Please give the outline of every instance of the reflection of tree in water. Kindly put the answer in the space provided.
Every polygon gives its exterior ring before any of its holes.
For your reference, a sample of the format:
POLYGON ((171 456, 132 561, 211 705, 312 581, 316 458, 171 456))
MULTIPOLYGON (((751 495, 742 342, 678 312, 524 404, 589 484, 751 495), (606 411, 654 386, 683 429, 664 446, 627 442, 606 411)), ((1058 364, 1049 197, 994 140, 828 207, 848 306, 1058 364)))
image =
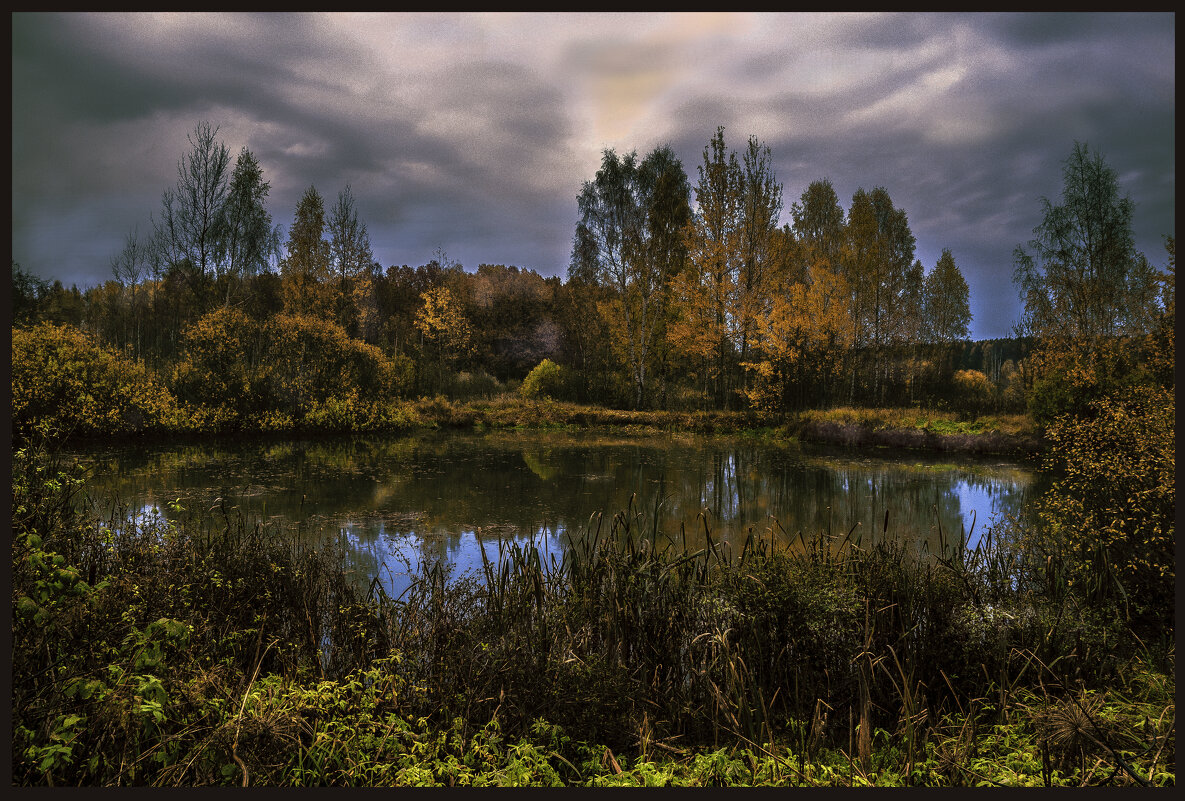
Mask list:
MULTIPOLYGON (((1021 514, 1045 479, 1020 466, 908 456, 895 458, 770 445, 750 440, 678 437, 628 438, 499 431, 495 434, 443 433, 424 436, 188 445, 178 448, 121 448, 88 454, 95 471, 93 487, 132 502, 164 504, 179 496, 187 507, 216 519, 218 498, 236 514, 297 524, 303 532, 335 532, 347 523, 355 550, 389 551, 393 540, 414 541, 416 559, 481 560, 477 542, 519 541, 546 530, 550 542, 582 535, 592 513, 603 512, 606 532, 613 515, 631 506, 650 520, 657 505, 659 530, 675 537, 683 527, 693 545, 700 541, 703 510, 714 537, 767 531, 773 517, 789 533, 845 532, 859 521, 862 536, 881 533, 887 508, 890 533, 928 538, 935 546, 937 525, 950 537, 969 521, 968 503, 978 504, 977 533, 981 533, 992 515, 1021 514)), ((359 557, 359 566, 378 564, 375 556, 359 557)))

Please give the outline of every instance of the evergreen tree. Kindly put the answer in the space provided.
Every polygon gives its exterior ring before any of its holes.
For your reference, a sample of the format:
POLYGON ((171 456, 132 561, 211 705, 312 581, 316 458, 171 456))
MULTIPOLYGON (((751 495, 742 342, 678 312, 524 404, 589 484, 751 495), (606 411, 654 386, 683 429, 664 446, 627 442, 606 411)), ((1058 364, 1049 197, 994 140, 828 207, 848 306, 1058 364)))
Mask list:
POLYGON ((944 248, 942 254, 935 267, 925 279, 924 289, 926 326, 924 335, 929 342, 950 343, 968 339, 969 327, 972 317, 969 306, 969 288, 949 249, 944 248))

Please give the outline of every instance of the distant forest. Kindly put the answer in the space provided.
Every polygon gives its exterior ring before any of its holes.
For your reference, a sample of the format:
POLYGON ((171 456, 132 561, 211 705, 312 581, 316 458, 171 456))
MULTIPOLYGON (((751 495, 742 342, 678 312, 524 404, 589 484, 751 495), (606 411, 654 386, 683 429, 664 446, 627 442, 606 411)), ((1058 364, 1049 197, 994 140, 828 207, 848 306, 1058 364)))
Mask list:
MULTIPOLYGON (((624 408, 685 410, 746 409, 775 412, 835 406, 910 406, 1004 412, 1024 412, 1037 379, 1030 356, 1038 335, 1062 327, 1048 253, 1017 248, 1015 280, 1027 304, 1015 338, 971 342, 969 289, 949 249, 929 270, 918 260, 908 218, 883 187, 856 190, 845 212, 829 180, 814 181, 790 207, 791 223, 778 227, 784 200, 768 149, 752 136, 739 154, 727 147, 720 127, 705 148, 694 186, 669 146, 643 155, 605 150, 600 170, 579 188, 571 261, 565 281, 514 266, 481 264, 471 272, 439 250, 427 265, 382 267, 373 257, 369 237, 348 185, 330 206, 314 186, 303 193, 286 234, 267 209, 269 187, 260 164, 246 147, 234 160, 209 123, 198 124, 146 233, 134 230, 111 262, 112 280, 84 291, 35 278, 13 261, 14 360, 57 347, 77 330, 111 357, 132 364, 182 406, 206 408, 220 427, 253 426, 273 412, 294 423, 326 404, 441 395, 460 401, 516 389, 531 374, 552 398, 624 408), (36 345, 23 334, 24 352, 16 349, 16 329, 39 332, 36 345)), ((1122 280, 1107 303, 1123 312, 1093 334, 1122 338, 1148 331, 1164 306, 1156 289, 1162 279, 1128 244, 1122 280)), ((1075 158, 1089 168, 1088 152, 1076 145, 1066 178, 1075 158)))

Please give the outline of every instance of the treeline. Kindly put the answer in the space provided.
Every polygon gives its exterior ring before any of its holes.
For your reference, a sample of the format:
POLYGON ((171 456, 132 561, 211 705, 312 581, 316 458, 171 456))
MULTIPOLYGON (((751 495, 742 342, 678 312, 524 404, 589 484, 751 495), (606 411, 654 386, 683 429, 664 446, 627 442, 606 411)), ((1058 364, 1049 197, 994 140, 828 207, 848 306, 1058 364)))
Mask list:
MULTIPOLYGON (((1032 255, 1018 247, 1015 277, 1028 310, 1015 338, 969 342, 969 290, 949 249, 928 272, 917 258, 907 215, 882 187, 856 190, 846 213, 828 179, 813 182, 791 206, 792 224, 776 225, 784 203, 767 148, 751 137, 741 155, 727 149, 721 127, 705 149, 694 187, 669 146, 643 156, 605 151, 599 172, 582 186, 567 281, 513 266, 481 264, 471 273, 439 251, 426 265, 380 267, 348 185, 329 206, 314 186, 301 197, 286 239, 266 208, 269 186, 255 157, 244 147, 234 163, 209 124, 200 124, 146 237, 133 230, 111 264, 113 279, 84 291, 35 278, 12 262, 14 327, 52 323, 86 331, 92 343, 141 368, 213 427, 285 426, 337 410, 355 421, 389 399, 441 395, 461 399, 498 394, 526 382, 525 392, 615 407, 676 410, 743 409, 776 412, 841 405, 946 407, 970 414, 1059 404, 1056 358, 1033 359, 1034 344, 1075 328, 1062 320, 1070 313, 1101 319, 1109 309, 1122 309, 1122 320, 1078 325, 1087 340, 1112 343, 1144 335, 1163 314, 1162 278, 1131 245, 1130 215, 1111 172, 1084 189, 1125 210, 1107 253, 1111 272, 1088 265, 1044 278, 1046 262, 1064 264, 1076 253, 1064 220, 1043 223, 1032 255)), ((13 359, 71 340, 61 329, 41 327, 38 346, 24 333, 13 359)), ((1076 149, 1079 172, 1089 171, 1085 150, 1076 149)))

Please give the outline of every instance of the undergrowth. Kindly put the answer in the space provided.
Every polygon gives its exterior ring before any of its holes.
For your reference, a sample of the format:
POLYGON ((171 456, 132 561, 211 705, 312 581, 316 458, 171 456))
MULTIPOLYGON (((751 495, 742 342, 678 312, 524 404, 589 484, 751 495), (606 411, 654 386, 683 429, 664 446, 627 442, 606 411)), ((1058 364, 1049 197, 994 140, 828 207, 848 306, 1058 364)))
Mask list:
POLYGON ((1035 563, 1004 527, 970 548, 952 531, 933 554, 886 530, 866 541, 841 532, 789 536, 775 525, 736 544, 714 540, 707 518, 701 518, 709 546, 689 553, 632 507, 607 520, 596 516, 562 560, 546 557, 528 541, 491 541, 482 571, 455 577, 440 563, 423 564, 408 593, 394 599, 344 571, 340 543, 301 544, 291 532, 225 514, 213 520, 177 507, 174 523, 87 498, 79 471, 35 444, 13 452, 13 781, 25 785, 1074 785, 1175 784, 1175 682, 1171 624, 1160 641, 1133 637, 1117 608, 1085 602, 1053 560, 1035 563))

